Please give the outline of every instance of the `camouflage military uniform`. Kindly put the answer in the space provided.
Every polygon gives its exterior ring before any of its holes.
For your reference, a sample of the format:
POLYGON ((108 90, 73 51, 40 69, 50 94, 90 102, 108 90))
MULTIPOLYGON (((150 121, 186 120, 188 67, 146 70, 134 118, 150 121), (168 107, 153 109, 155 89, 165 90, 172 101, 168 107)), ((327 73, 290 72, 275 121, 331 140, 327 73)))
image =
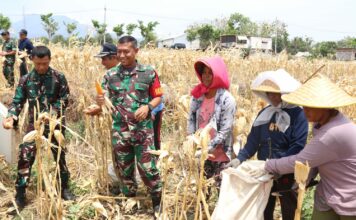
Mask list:
MULTIPOLYGON (((5 60, 3 63, 3 73, 7 81, 10 86, 14 86, 14 71, 15 55, 7 55, 5 56, 5 60)), ((16 51, 16 44, 10 39, 3 43, 2 51, 6 52, 15 51, 16 51)))
MULTIPOLYGON (((28 100, 29 106, 29 110, 28 114, 29 118, 29 124, 27 130, 27 132, 34 130, 34 108, 36 108, 36 112, 49 112, 52 106, 52 112, 57 114, 60 118, 62 107, 63 115, 68 103, 69 90, 65 76, 50 67, 46 74, 40 75, 34 70, 21 78, 18 86, 16 89, 14 98, 12 103, 10 106, 8 116, 13 116, 16 118, 20 113, 27 99, 28 100), (39 109, 37 109, 37 99, 39 104, 39 109)), ((31 172, 31 168, 34 162, 36 154, 36 147, 34 142, 30 143, 24 143, 19 146, 18 174, 16 182, 16 187, 26 187, 29 181, 31 172)), ((64 151, 61 151, 59 162, 60 174, 62 189, 67 187, 69 177, 69 173, 66 164, 64 151)), ((56 147, 51 149, 55 159, 57 158, 57 151, 56 147)), ((44 134, 47 138, 49 131, 48 126, 46 126, 44 134)), ((52 138, 53 144, 58 145, 54 138, 52 138)), ((64 128, 62 128, 62 132, 64 133, 64 128)), ((62 124, 65 123, 63 118, 62 124)))
POLYGON ((139 64, 131 71, 124 70, 123 66, 118 66, 111 69, 107 72, 103 79, 102 85, 104 89, 108 91, 109 98, 115 107, 113 112, 112 139, 113 150, 116 160, 117 167, 121 176, 120 177, 124 185, 121 190, 126 196, 135 196, 137 189, 137 183, 135 177, 135 157, 137 162, 138 170, 143 181, 150 190, 152 197, 161 196, 161 184, 159 172, 156 166, 157 157, 147 152, 155 149, 153 141, 153 123, 149 116, 144 120, 139 122, 134 119, 134 114, 142 105, 147 105, 152 98, 149 93, 149 89, 155 78, 155 73, 152 67, 139 64))

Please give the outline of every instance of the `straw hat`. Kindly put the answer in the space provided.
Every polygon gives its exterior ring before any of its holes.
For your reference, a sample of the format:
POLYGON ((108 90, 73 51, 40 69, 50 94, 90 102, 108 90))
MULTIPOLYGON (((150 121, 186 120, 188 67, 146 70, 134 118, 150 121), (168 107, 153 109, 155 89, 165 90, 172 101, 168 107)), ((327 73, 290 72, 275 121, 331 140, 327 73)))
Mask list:
POLYGON ((265 80, 261 83, 262 84, 254 88, 251 88, 252 91, 263 92, 282 93, 281 92, 281 91, 278 85, 273 82, 274 81, 269 80, 265 80))
POLYGON ((308 81, 295 91, 291 93, 282 96, 282 100, 292 104, 314 108, 336 108, 344 106, 351 105, 356 103, 356 98, 352 97, 349 95, 326 77, 321 75, 318 75, 308 81))

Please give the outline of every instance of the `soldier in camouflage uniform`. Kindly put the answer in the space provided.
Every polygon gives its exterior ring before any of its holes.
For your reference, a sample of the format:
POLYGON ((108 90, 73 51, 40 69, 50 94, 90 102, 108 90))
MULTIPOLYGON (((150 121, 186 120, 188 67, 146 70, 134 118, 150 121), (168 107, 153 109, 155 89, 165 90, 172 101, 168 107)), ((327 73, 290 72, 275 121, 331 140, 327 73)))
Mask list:
MULTIPOLYGON (((23 108, 24 104, 28 101, 29 107, 28 113, 29 121, 27 132, 34 130, 34 109, 37 112, 49 112, 52 107, 52 114, 56 114, 58 118, 63 115, 68 103, 69 91, 68 85, 65 76, 49 66, 51 54, 49 49, 44 46, 39 46, 34 48, 32 53, 34 68, 31 72, 20 78, 18 87, 16 88, 15 95, 8 111, 8 117, 4 120, 3 125, 5 129, 9 129, 16 125, 19 115, 23 108), (39 110, 37 107, 39 104, 39 110)), ((36 146, 34 142, 26 143, 19 145, 18 175, 16 182, 16 202, 22 209, 26 203, 25 190, 30 180, 31 168, 34 162, 36 154, 36 146)), ((68 189, 69 173, 65 159, 65 152, 61 151, 59 160, 61 191, 62 198, 66 200, 71 200, 74 198, 68 189)), ((51 148, 55 160, 58 154, 57 148, 51 148)), ((47 137, 49 133, 48 123, 45 127, 44 135, 47 137)), ((52 138, 53 144, 58 145, 54 137, 52 138)), ((58 125, 55 129, 60 129, 58 125)), ((62 131, 64 135, 64 127, 62 131)), ((65 123, 63 119, 62 124, 65 123)))
POLYGON ((10 40, 10 35, 8 31, 2 31, 1 35, 4 41, 0 55, 5 57, 5 59, 3 63, 3 73, 6 79, 9 86, 12 87, 14 86, 14 67, 16 50, 16 46, 15 42, 11 39, 10 40))
MULTIPOLYGON (((126 196, 131 197, 136 196, 137 184, 135 177, 135 158, 136 160, 139 173, 145 185, 149 188, 152 198, 153 208, 156 213, 160 210, 161 190, 162 185, 156 163, 157 157, 147 151, 156 149, 153 142, 153 125, 150 114, 150 111, 158 105, 161 101, 162 92, 157 74, 152 67, 137 63, 135 56, 138 51, 136 39, 130 36, 125 36, 119 39, 118 50, 118 57, 121 64, 109 70, 103 78, 102 87, 106 90, 111 101, 114 106, 113 113, 112 138, 113 152, 115 155, 117 167, 120 171, 122 180, 124 185, 121 190, 126 196)), ((100 105, 104 105, 104 97, 99 95, 96 102, 100 105)))

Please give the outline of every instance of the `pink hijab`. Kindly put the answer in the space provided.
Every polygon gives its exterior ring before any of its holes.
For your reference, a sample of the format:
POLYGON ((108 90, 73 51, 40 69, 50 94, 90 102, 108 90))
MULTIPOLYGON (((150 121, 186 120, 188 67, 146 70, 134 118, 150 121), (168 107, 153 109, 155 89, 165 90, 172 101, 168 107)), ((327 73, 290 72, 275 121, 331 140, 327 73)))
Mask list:
POLYGON ((222 58, 217 56, 216 57, 199 59, 194 65, 197 77, 198 77, 201 83, 196 86, 192 89, 191 94, 194 98, 198 98, 200 97, 209 91, 209 89, 219 89, 217 88, 229 89, 230 83, 228 78, 228 74, 226 66, 222 58), (205 65, 212 69, 213 76, 213 80, 212 84, 208 87, 205 86, 202 82, 201 74, 205 65))

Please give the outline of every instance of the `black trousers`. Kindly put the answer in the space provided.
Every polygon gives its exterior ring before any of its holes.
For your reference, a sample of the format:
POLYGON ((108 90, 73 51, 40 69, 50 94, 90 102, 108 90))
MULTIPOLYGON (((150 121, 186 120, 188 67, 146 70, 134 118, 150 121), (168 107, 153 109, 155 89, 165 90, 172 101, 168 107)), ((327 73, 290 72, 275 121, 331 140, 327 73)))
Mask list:
POLYGON ((22 58, 21 61, 22 59, 22 63, 21 63, 19 68, 20 70, 20 77, 21 77, 27 74, 28 72, 27 64, 26 63, 26 59, 22 58))
POLYGON ((163 110, 156 113, 155 118, 153 121, 154 139, 154 143, 156 150, 160 150, 161 146, 161 140, 160 136, 161 131, 162 117, 163 110))
MULTIPOLYGON (((297 206, 297 193, 293 190, 285 192, 280 192, 281 196, 279 197, 281 206, 282 218, 284 220, 294 220, 295 211, 297 206)), ((291 189, 294 183, 294 174, 287 174, 274 181, 272 188, 271 193, 274 192, 282 191, 291 189)), ((270 195, 267 205, 264 212, 264 220, 273 220, 273 215, 275 207, 276 201, 276 196, 274 196, 270 195)))

